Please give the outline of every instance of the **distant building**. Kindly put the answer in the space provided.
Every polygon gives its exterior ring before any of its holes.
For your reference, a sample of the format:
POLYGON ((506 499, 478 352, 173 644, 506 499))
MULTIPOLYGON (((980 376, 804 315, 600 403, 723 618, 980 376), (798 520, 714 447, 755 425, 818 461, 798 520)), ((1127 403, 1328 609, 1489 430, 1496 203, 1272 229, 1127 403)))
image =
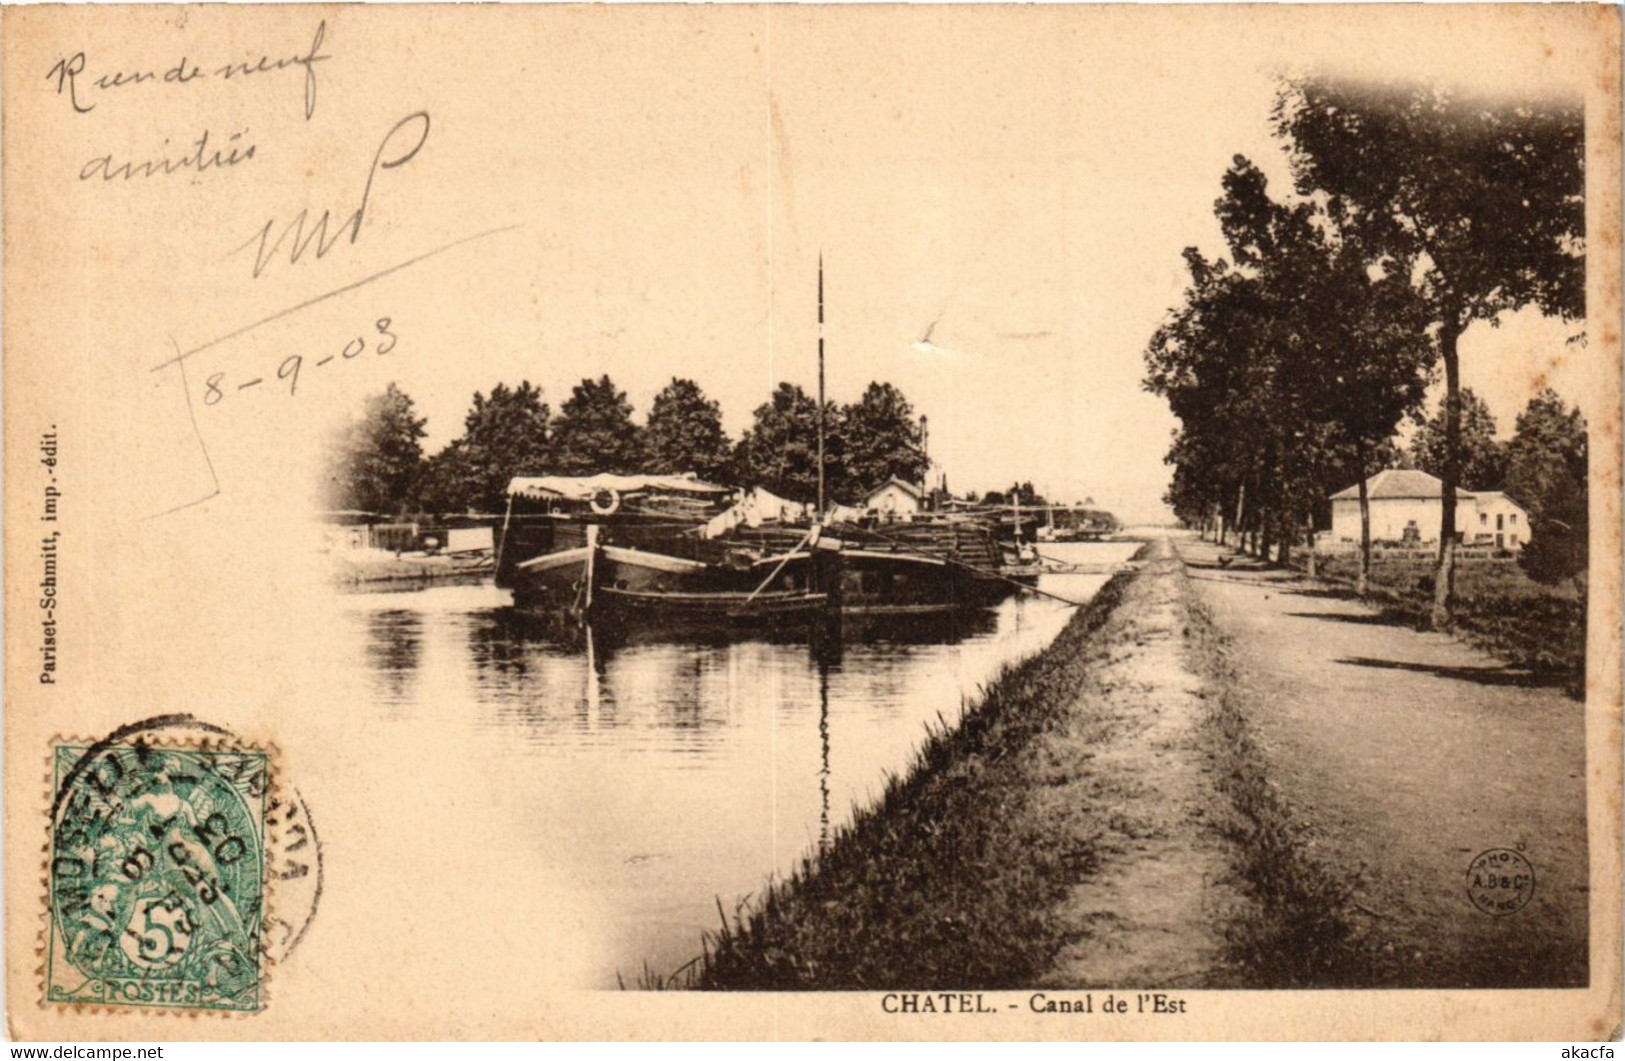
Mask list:
POLYGON ((921 489, 896 477, 892 478, 868 494, 863 506, 885 519, 910 519, 922 509, 924 495, 921 489))
MULTIPOLYGON (((1439 479, 1421 470, 1387 469, 1367 479, 1371 541, 1422 545, 1437 542, 1442 515, 1442 484, 1439 479)), ((1457 488, 1456 529, 1459 539, 1468 544, 1486 544, 1516 552, 1528 541, 1528 511, 1503 493, 1495 491, 1473 492, 1457 488)), ((1335 542, 1360 542, 1361 528, 1358 485, 1354 485, 1331 495, 1332 518, 1331 539, 1335 542)))
POLYGON ((1468 543, 1479 544, 1491 542, 1497 547, 1517 552, 1527 543, 1529 534, 1527 510, 1504 493, 1497 491, 1480 491, 1475 493, 1476 503, 1476 517, 1470 521, 1465 537, 1468 543))

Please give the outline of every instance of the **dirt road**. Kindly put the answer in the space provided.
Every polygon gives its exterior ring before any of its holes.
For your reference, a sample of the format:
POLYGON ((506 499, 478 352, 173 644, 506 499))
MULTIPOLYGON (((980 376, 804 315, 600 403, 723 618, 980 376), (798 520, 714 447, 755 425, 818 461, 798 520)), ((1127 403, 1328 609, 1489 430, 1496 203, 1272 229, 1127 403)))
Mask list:
MULTIPOLYGON (((1370 934, 1387 942, 1396 962, 1380 975, 1396 986, 1575 986, 1587 983, 1588 895, 1583 704, 1446 635, 1395 627, 1347 595, 1282 571, 1265 569, 1208 543, 1184 540, 1177 544, 1198 599, 1228 644, 1230 692, 1264 759, 1266 776, 1310 830, 1304 839, 1327 868, 1356 882, 1353 898, 1370 934), (1491 894, 1517 908, 1496 915, 1474 908, 1468 875, 1477 855, 1495 849, 1514 851, 1533 871, 1533 891, 1491 894)), ((1523 868, 1519 859, 1497 856, 1501 867, 1523 868)))
POLYGON ((1061 821, 1045 804, 1085 804, 1093 809, 1094 868, 1077 881, 1054 913, 1068 940, 1041 983, 1051 986, 1223 987, 1244 985, 1246 974, 1232 961, 1228 927, 1243 919, 1250 905, 1235 871, 1239 856, 1215 823, 1224 801, 1214 784, 1212 737, 1205 723, 1210 709, 1203 682, 1192 658, 1189 586, 1167 541, 1153 546, 1123 617, 1129 621, 1117 643, 1080 686, 1074 716, 1089 718, 1089 724, 1053 728, 1045 736, 1047 756, 1081 765, 1063 785, 1045 785, 1038 796, 1037 812, 1061 821))

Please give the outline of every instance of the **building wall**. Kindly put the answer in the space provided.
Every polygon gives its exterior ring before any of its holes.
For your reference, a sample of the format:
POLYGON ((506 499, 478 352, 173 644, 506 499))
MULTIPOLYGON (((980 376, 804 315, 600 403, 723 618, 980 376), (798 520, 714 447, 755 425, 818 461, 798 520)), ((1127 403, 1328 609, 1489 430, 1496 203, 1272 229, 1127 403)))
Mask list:
POLYGON ((912 515, 920 510, 920 503, 912 495, 895 484, 887 484, 870 495, 867 501, 867 508, 882 514, 894 514, 898 516, 912 515))
POLYGON ((448 529, 446 533, 445 550, 453 552, 479 550, 490 550, 494 548, 493 527, 464 527, 448 529))
MULTIPOLYGON (((1372 541, 1398 541, 1402 539, 1406 525, 1415 520, 1421 542, 1437 542, 1441 515, 1440 499, 1385 498, 1370 500, 1372 541)), ((1332 501, 1332 540, 1360 542, 1361 530, 1358 498, 1332 501)), ((1457 504, 1456 525, 1458 533, 1467 533, 1471 525, 1476 525, 1476 506, 1471 499, 1460 499, 1457 504)))
POLYGON ((1480 500, 1466 532, 1466 540, 1470 542, 1493 542, 1501 548, 1517 552, 1528 542, 1529 532, 1527 513, 1517 504, 1504 496, 1497 498, 1480 500))

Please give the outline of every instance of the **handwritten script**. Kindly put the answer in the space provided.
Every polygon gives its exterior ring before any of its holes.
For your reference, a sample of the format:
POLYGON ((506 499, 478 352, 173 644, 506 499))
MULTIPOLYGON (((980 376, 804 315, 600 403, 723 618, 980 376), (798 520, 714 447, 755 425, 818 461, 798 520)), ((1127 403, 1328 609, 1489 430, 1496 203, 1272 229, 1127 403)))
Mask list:
POLYGON ((358 204, 352 213, 329 235, 329 225, 334 220, 331 210, 324 210, 319 219, 311 223, 309 208, 301 210, 272 238, 279 225, 275 218, 269 219, 253 237, 235 249, 233 253, 252 247, 255 251, 252 275, 257 279, 285 245, 290 265, 294 264, 314 246, 314 257, 321 260, 347 234, 352 245, 359 238, 375 179, 381 171, 397 168, 411 161, 423 147, 431 130, 428 112, 418 111, 400 120, 384 137, 374 154, 358 204))
MULTIPOLYGON (((228 375, 227 371, 218 371, 205 378, 203 404, 210 407, 218 406, 230 391, 242 392, 257 388, 266 381, 262 374, 231 383, 227 383, 228 375)), ((335 362, 342 364, 353 360, 369 348, 369 334, 364 331, 352 338, 336 353, 330 351, 312 363, 314 367, 323 367, 335 362)), ((398 338, 394 332, 391 317, 379 317, 372 325, 371 348, 377 356, 387 355, 397 346, 398 338)), ((284 357, 277 367, 276 378, 287 384, 289 396, 297 395, 301 372, 308 360, 305 355, 296 353, 284 357)))
POLYGON ((304 114, 307 121, 314 115, 317 99, 316 65, 333 57, 321 52, 326 30, 325 20, 318 24, 309 47, 301 53, 273 58, 269 51, 252 58, 206 67, 182 56, 176 64, 161 72, 155 69, 117 70, 90 77, 88 56, 82 51, 58 60, 46 75, 46 80, 55 84, 56 93, 65 98, 74 113, 87 114, 96 108, 98 94, 141 85, 186 85, 208 80, 238 80, 289 69, 303 70, 304 76, 304 114))
MULTIPOLYGON (((132 160, 118 161, 112 153, 98 156, 82 165, 79 175, 80 181, 88 181, 99 176, 103 182, 128 181, 138 177, 149 177, 185 171, 200 174, 211 169, 226 169, 246 163, 255 157, 257 145, 244 141, 246 130, 231 134, 223 146, 217 142, 211 149, 209 130, 204 130, 184 154, 150 159, 138 162, 132 160)), ((170 143, 166 140, 164 146, 167 150, 170 143)))

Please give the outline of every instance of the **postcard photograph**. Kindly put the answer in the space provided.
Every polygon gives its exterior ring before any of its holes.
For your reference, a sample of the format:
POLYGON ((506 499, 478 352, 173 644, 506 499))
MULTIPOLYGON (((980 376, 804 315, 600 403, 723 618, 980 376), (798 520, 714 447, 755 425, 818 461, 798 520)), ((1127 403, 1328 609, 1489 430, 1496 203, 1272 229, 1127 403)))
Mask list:
POLYGON ((333 7, 10 8, 5 14, 7 1011, 20 1038, 1606 1038, 1620 1027, 1619 13, 1602 7, 333 7))

